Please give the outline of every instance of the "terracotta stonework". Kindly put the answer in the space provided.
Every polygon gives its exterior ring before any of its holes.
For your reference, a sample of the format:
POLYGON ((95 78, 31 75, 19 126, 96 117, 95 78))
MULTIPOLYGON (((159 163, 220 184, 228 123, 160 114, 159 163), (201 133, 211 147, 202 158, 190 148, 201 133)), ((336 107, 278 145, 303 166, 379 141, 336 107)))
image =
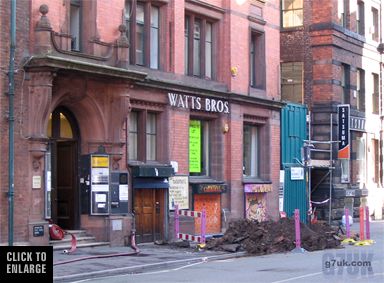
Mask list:
MULTIPOLYGON (((17 30, 20 39, 16 61, 21 71, 16 74, 16 118, 15 209, 16 241, 39 245, 49 244, 48 225, 44 209, 48 205, 51 210, 51 218, 66 229, 84 230, 98 241, 108 242, 112 245, 129 245, 131 233, 136 230, 137 239, 145 242, 159 240, 170 241, 174 240, 173 211, 169 206, 168 178, 175 174, 188 176, 188 209, 203 209, 207 200, 214 205, 209 220, 211 233, 221 233, 227 228, 230 220, 245 217, 245 204, 243 166, 244 124, 252 125, 258 128, 260 165, 258 181, 268 182, 270 188, 263 198, 268 219, 278 219, 278 195, 280 160, 280 111, 283 105, 280 100, 278 83, 279 73, 279 1, 246 1, 242 6, 235 1, 144 1, 145 22, 150 20, 152 7, 159 10, 158 45, 154 51, 149 32, 139 53, 139 40, 125 31, 136 29, 135 22, 125 21, 124 0, 80 1, 80 8, 88 12, 82 12, 79 50, 71 50, 71 0, 49 0, 45 6, 41 0, 30 2, 30 9, 23 9, 21 2, 17 4, 24 17, 18 17, 17 30), (185 49, 194 45, 185 46, 185 28, 186 15, 192 21, 201 21, 203 34, 207 31, 207 23, 212 24, 212 76, 185 74, 185 49), (203 157, 209 159, 208 174, 197 176, 190 171, 190 121, 198 119, 210 128, 200 136, 209 152, 203 157), (250 65, 249 58, 251 33, 260 32, 266 39, 261 49, 265 51, 262 64, 263 86, 250 87, 250 65), (169 103, 169 93, 175 93, 190 101, 196 98, 212 103, 211 107, 193 108, 169 103), (90 154, 107 154, 108 168, 90 163, 90 154), (205 186, 220 188, 212 198, 192 188, 205 186), (34 237, 33 230, 40 225, 44 230, 44 236, 34 237), (140 52, 147 56, 142 64, 135 64, 140 52), (46 191, 51 188, 51 203, 47 202, 46 191), (150 64, 156 57, 155 50, 158 56, 157 64, 150 64), (256 5, 259 12, 256 19, 254 13, 256 5)), ((6 184, 7 125, 3 118, 0 122, 0 155, 2 160, 0 182, 6 184)), ((193 220, 182 222, 183 229, 194 233, 196 228, 193 220)), ((203 71, 209 64, 202 59, 208 47, 202 49, 199 66, 203 71)), ((6 113, 7 97, 0 97, 1 113, 6 113)), ((6 241, 8 230, 1 229, 0 244, 6 241)), ((7 216, 4 208, 0 213, 1 223, 7 223, 7 216)), ((0 56, 1 66, 7 65, 6 56, 0 56)), ((7 200, 2 197, 0 207, 7 207, 7 200)), ((5 27, 0 26, 2 34, 7 34, 5 27)), ((0 2, 1 11, 8 9, 0 2)), ((136 1, 131 1, 132 7, 136 7, 136 1)), ((144 28, 151 30, 149 23, 144 28)))

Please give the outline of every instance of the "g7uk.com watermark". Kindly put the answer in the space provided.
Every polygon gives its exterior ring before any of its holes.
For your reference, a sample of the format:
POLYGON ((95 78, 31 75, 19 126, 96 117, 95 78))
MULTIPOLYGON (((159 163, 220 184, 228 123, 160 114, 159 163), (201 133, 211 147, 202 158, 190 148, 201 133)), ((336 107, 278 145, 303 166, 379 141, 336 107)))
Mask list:
POLYGON ((373 260, 373 252, 367 252, 362 251, 358 252, 334 252, 336 253, 328 252, 324 253, 322 259, 322 269, 325 276, 345 275, 354 276, 358 275, 361 276, 372 276, 374 273, 372 264, 373 260))

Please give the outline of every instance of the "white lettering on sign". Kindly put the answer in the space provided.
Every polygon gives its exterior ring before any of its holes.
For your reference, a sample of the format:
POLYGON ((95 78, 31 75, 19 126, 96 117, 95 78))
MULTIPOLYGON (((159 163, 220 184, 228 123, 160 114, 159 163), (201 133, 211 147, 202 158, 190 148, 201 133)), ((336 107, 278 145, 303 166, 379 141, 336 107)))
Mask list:
POLYGON ((203 99, 200 97, 193 96, 174 93, 168 93, 169 104, 174 107, 190 109, 195 110, 201 110, 211 112, 226 113, 226 114, 230 113, 229 106, 229 102, 218 99, 208 98, 203 99))
POLYGON ((352 130, 359 131, 365 131, 365 118, 359 117, 352 117, 351 115, 350 120, 350 127, 352 130))

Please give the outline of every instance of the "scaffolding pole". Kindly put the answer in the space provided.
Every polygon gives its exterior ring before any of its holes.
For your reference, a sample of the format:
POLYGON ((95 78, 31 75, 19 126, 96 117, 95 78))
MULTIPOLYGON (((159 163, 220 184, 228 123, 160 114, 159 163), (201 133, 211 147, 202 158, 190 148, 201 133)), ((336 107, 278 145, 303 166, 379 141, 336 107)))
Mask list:
MULTIPOLYGON (((311 140, 311 116, 309 119, 308 131, 309 133, 309 140, 304 140, 307 147, 310 147, 309 154, 309 162, 305 162, 304 166, 306 167, 308 174, 308 180, 307 178, 308 186, 308 198, 309 206, 311 207, 312 200, 311 199, 312 190, 311 189, 311 178, 312 168, 327 168, 329 171, 329 212, 328 223, 331 224, 332 204, 332 198, 333 176, 333 168, 334 170, 333 163, 334 165, 333 158, 333 144, 339 141, 333 141, 333 116, 331 112, 330 117, 330 132, 329 141, 319 141, 311 140), (312 160, 311 152, 327 153, 329 154, 329 158, 328 162, 324 165, 319 162, 325 159, 317 160, 312 160), (316 149, 315 146, 317 144, 329 145, 329 149, 316 149)), ((320 181, 323 182, 325 178, 320 181)))
MULTIPOLYGON (((331 222, 332 204, 332 189, 333 175, 333 171, 331 168, 330 172, 329 189, 329 219, 328 223, 330 226, 331 222)), ((333 116, 331 112, 330 117, 330 142, 331 140, 330 147, 330 157, 331 167, 334 167, 332 166, 333 158, 333 153, 332 155, 333 149, 333 133, 332 135, 333 129, 333 116)))

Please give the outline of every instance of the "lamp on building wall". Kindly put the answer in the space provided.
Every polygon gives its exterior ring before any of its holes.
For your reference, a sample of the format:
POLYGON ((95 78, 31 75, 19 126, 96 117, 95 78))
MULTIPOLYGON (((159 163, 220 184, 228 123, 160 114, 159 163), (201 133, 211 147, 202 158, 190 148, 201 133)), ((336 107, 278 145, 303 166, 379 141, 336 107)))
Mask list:
POLYGON ((223 131, 224 135, 226 132, 227 134, 229 130, 229 126, 228 123, 224 123, 223 127, 223 131))
POLYGON ((379 107, 380 107, 379 111, 380 115, 380 154, 379 159, 380 165, 379 163, 380 173, 380 183, 382 187, 383 185, 383 177, 384 179, 383 172, 384 172, 383 167, 384 158, 383 157, 383 144, 384 146, 383 139, 384 139, 383 134, 383 104, 383 63, 384 43, 382 42, 381 41, 377 48, 378 53, 379 52, 380 56, 380 60, 379 65, 380 63, 379 72, 379 99, 380 103, 379 107))
POLYGON ((235 67, 231 67, 231 69, 230 69, 232 77, 236 77, 238 73, 238 68, 234 66, 235 67))

